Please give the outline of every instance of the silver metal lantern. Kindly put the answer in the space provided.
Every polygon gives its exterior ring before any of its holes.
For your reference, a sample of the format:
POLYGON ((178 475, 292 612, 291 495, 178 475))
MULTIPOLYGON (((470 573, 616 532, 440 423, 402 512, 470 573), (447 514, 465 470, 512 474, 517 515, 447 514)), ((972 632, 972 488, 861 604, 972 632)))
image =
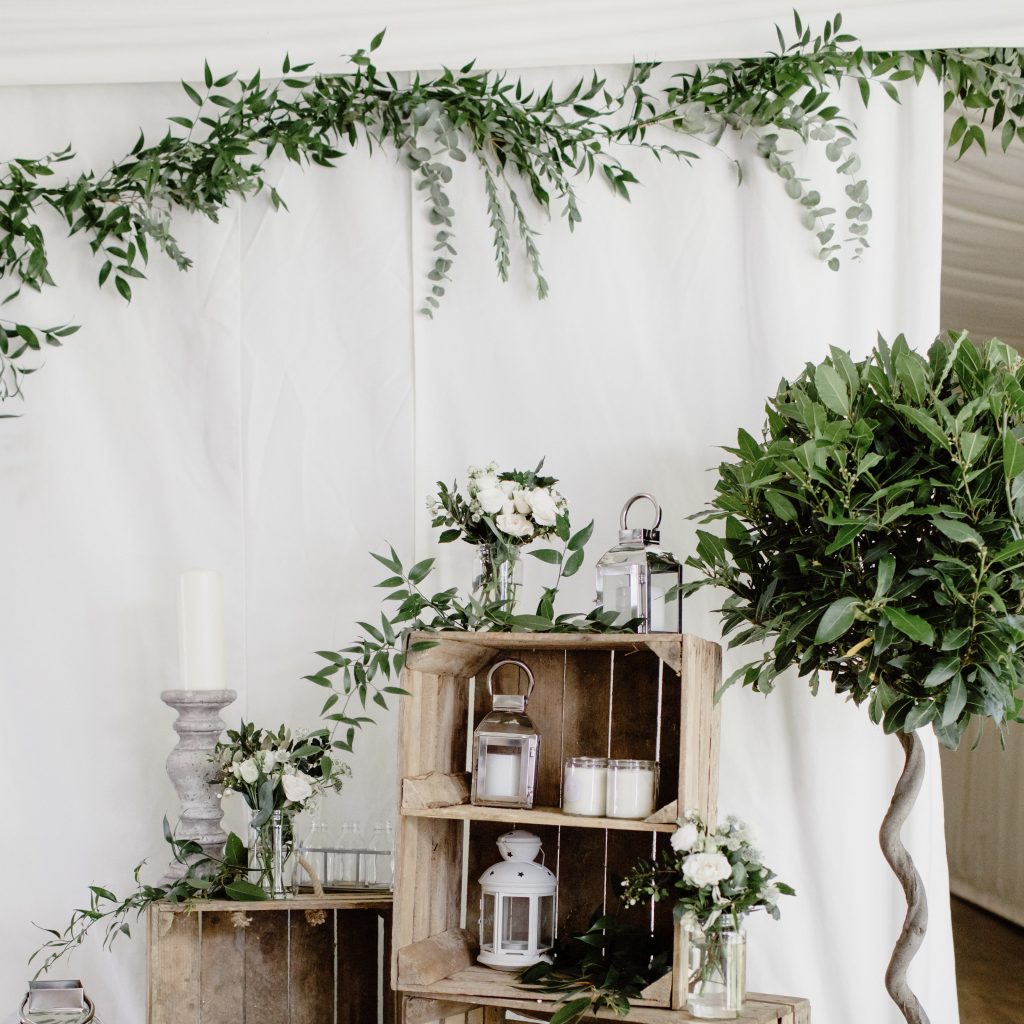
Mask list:
POLYGON ((679 589, 682 583, 682 564, 672 554, 660 548, 661 507, 651 494, 641 493, 631 497, 623 507, 620 518, 619 543, 599 559, 596 572, 596 598, 598 606, 617 613, 615 623, 621 626, 632 620, 639 620, 638 633, 682 632, 682 612, 679 589), (651 527, 633 528, 628 527, 628 514, 633 505, 640 500, 649 501, 655 510, 655 521, 651 527))
POLYGON ((59 1021, 63 1024, 99 1024, 93 1005, 79 980, 34 980, 29 982, 29 989, 21 1005, 18 1017, 19 1024, 54 1024, 59 1021))
POLYGON ((534 675, 528 666, 518 660, 506 659, 496 663, 488 673, 487 686, 493 708, 484 718, 474 732, 471 802, 476 805, 529 809, 533 805, 540 741, 540 736, 526 713, 526 706, 535 684, 534 675), (515 665, 526 672, 529 682, 528 694, 494 694, 493 679, 495 671, 503 665, 515 665))
POLYGON ((527 831, 516 830, 501 836, 496 842, 503 860, 485 870, 479 880, 481 891, 479 930, 480 945, 479 962, 498 969, 518 971, 549 958, 547 954, 553 948, 555 936, 555 900, 557 881, 555 874, 535 859, 539 853, 543 857, 540 838, 527 831))

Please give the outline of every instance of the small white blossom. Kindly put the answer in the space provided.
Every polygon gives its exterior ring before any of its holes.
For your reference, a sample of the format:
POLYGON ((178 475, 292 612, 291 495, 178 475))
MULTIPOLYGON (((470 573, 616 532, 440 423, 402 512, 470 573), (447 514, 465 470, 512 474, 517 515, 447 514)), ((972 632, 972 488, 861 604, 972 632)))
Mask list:
POLYGON ((517 537, 527 537, 533 534, 534 527, 525 516, 517 513, 505 513, 497 516, 495 521, 498 529, 510 536, 517 537))
POLYGON ((671 837, 670 842, 672 849, 678 852, 687 852, 693 849, 698 839, 698 830, 696 825, 691 822, 687 822, 679 827, 671 837))
POLYGON ((484 513, 491 515, 495 514, 501 511, 504 505, 506 498, 504 491, 498 487, 487 487, 479 491, 476 496, 476 499, 484 513))
POLYGON ((251 784, 255 783, 259 775, 259 769, 253 758, 248 758, 241 762, 237 766, 237 776, 246 783, 251 784))
POLYGON ((528 500, 531 507, 533 518, 538 525, 547 526, 555 526, 558 514, 558 503, 553 493, 544 488, 534 488, 529 493, 528 500))
POLYGON ((293 774, 285 774, 282 778, 282 786, 286 797, 290 802, 300 803, 309 798, 313 792, 313 787, 311 778, 300 771, 293 774))
POLYGON ((732 873, 732 866, 726 857, 720 853, 692 853, 683 861, 682 870, 684 878, 699 888, 714 885, 730 877, 732 873))

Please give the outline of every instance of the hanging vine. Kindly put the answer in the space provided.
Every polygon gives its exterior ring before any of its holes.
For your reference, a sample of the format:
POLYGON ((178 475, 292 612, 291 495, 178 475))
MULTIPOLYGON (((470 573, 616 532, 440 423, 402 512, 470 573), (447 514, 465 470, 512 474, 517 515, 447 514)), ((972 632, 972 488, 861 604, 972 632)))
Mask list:
MULTIPOLYGON (((430 316, 439 307, 457 255, 450 184, 457 163, 482 174, 497 274, 507 281, 514 244, 521 247, 541 299, 548 291, 531 215, 559 213, 572 229, 582 218, 575 186, 596 175, 627 200, 637 179, 619 157, 636 148, 689 163, 699 158, 697 146, 715 147, 727 133, 752 139, 757 154, 780 179, 815 241, 817 257, 837 271, 844 253, 857 260, 865 251, 872 211, 854 147, 856 125, 841 113, 834 96, 846 78, 857 81, 865 105, 876 85, 898 102, 897 83, 933 75, 944 84, 946 105, 960 108, 948 142, 962 153, 996 131, 1003 149, 1024 138, 1024 52, 1015 48, 868 53, 843 28, 839 14, 814 36, 795 13, 793 42, 777 28, 779 50, 765 57, 720 61, 669 75, 656 64, 635 64, 619 86, 594 74, 564 91, 532 88, 501 73, 464 68, 402 83, 373 64, 384 33, 351 56, 351 72, 321 75, 285 59, 280 80, 215 74, 206 64, 201 85, 181 83, 191 108, 168 118, 171 127, 155 142, 141 134, 128 154, 102 173, 87 171, 55 183, 57 169, 74 156, 70 146, 41 158, 16 158, 0 164, 0 277, 10 288, 4 299, 56 284, 49 271, 45 210, 55 211, 71 235, 83 235, 99 264, 98 281, 129 301, 155 248, 185 271, 192 265, 172 234, 172 213, 181 209, 215 220, 230 202, 266 193, 275 210, 287 205, 267 178, 268 161, 278 150, 293 163, 331 167, 352 150, 390 148, 414 173, 436 235, 422 311, 430 316), (841 215, 799 174, 788 147, 797 141, 821 146, 844 183, 847 206, 841 215)), ((43 348, 59 345, 79 328, 71 323, 42 328, 0 318, 0 404, 21 394, 24 377, 38 369, 43 348)))

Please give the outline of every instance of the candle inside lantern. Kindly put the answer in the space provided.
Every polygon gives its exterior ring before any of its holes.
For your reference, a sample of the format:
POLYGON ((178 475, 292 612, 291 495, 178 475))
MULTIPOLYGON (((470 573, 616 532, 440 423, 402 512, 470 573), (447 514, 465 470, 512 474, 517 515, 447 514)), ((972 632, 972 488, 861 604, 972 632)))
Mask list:
POLYGON ((511 746, 489 746, 486 751, 485 766, 482 790, 484 796, 490 798, 514 799, 519 793, 521 773, 522 753, 520 748, 511 746))
POLYGON ((225 688, 223 596, 223 585, 220 573, 210 570, 190 570, 181 574, 179 581, 178 605, 179 619, 179 661, 181 688, 187 690, 219 690, 225 688))
POLYGON ((572 757, 565 760, 564 784, 562 810, 568 814, 584 816, 604 816, 606 807, 607 771, 608 762, 606 758, 572 757))
POLYGON ((608 761, 606 816, 618 818, 643 819, 654 813, 657 776, 657 762, 648 760, 621 759, 608 761))

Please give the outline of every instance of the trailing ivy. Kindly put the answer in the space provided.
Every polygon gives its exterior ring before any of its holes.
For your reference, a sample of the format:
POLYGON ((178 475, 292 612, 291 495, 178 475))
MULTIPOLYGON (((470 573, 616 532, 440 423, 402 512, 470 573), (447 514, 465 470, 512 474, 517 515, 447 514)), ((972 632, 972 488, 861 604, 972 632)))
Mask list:
MULTIPOLYGON (((216 221, 229 202, 265 194, 276 210, 286 202, 267 178, 268 161, 278 151, 294 163, 331 167, 350 151, 386 148, 399 155, 414 175, 436 235, 423 312, 437 310, 457 256, 451 186, 456 164, 482 174, 498 276, 507 280, 515 245, 522 249, 541 298, 549 292, 532 219, 534 211, 564 216, 571 230, 582 218, 575 186, 596 174, 624 199, 637 179, 619 157, 634 147, 689 163, 698 158, 697 146, 716 146, 727 133, 751 138, 754 149, 781 181, 815 240, 816 254, 834 271, 844 250, 857 259, 865 250, 872 210, 854 146, 855 126, 840 110, 834 95, 845 79, 855 79, 867 104, 874 84, 898 100, 897 83, 935 75, 946 87, 946 104, 961 109, 949 139, 962 152, 974 145, 986 148, 986 132, 996 132, 1003 148, 1024 137, 1022 51, 1014 49, 937 50, 890 53, 867 53, 843 28, 840 14, 814 35, 795 14, 793 42, 778 31, 779 50, 765 57, 713 62, 663 79, 656 64, 635 64, 619 86, 594 74, 565 90, 532 88, 503 74, 464 67, 406 81, 378 71, 372 58, 384 35, 351 56, 351 72, 321 75, 285 59, 279 80, 214 73, 207 64, 200 84, 181 83, 190 107, 168 118, 170 129, 155 142, 140 133, 129 153, 103 172, 86 171, 59 183, 55 171, 74 156, 70 146, 41 158, 16 158, 0 164, 0 277, 11 287, 5 299, 55 284, 49 269, 45 210, 55 211, 72 235, 83 235, 99 264, 98 280, 129 302, 153 251, 161 251, 184 271, 192 264, 172 233, 172 213, 182 209, 216 221), (841 216, 798 172, 790 147, 796 142, 820 145, 844 182, 846 207, 841 216)), ((69 323, 41 330, 13 320, 0 320, 0 402, 20 395, 24 377, 38 367, 43 348, 60 345, 77 328, 69 323)))

